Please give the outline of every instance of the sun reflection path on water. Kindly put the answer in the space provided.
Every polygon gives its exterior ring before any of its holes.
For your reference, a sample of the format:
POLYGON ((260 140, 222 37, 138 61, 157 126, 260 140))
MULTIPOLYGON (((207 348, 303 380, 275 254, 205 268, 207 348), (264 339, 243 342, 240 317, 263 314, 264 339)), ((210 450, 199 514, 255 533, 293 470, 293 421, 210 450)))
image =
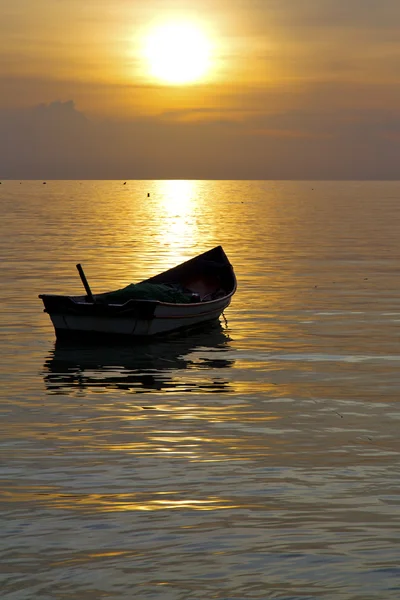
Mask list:
POLYGON ((166 213, 172 216, 184 216, 189 213, 197 192, 198 182, 191 180, 164 180, 158 182, 158 188, 162 203, 162 207, 166 213))
POLYGON ((190 257, 185 249, 189 246, 197 245, 199 236, 198 225, 196 217, 198 186, 196 181, 182 180, 168 180, 158 182, 159 210, 159 226, 157 233, 159 240, 159 246, 163 248, 162 254, 166 261, 165 266, 177 264, 186 260, 190 257))
POLYGON ((215 206, 210 202, 207 196, 204 182, 192 180, 160 180, 153 183, 146 203, 142 203, 140 221, 137 214, 131 216, 133 238, 139 225, 143 242, 139 256, 134 255, 137 270, 150 276, 192 258, 196 255, 210 249, 216 245, 214 233, 217 226, 216 221, 215 206), (156 247, 158 252, 153 252, 156 247))

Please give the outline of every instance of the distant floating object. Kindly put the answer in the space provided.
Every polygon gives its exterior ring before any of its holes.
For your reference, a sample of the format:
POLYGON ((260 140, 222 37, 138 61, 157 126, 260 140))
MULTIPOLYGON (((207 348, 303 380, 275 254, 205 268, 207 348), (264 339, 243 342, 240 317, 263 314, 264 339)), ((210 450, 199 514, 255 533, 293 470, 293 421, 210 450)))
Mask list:
POLYGON ((45 183, 47 182, 43 182, 43 185, 47 184, 45 183))
POLYGON ((126 185, 126 181, 125 181, 123 185, 126 185))
POLYGON ((150 197, 150 193, 147 193, 147 197, 150 197))

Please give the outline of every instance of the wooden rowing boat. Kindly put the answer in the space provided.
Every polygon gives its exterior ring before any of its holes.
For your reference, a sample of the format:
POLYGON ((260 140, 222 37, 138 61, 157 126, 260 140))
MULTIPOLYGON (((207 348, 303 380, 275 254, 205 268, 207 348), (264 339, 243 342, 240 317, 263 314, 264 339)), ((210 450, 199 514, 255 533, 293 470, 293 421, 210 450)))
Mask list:
POLYGON ((44 294, 39 295, 52 322, 58 339, 74 337, 96 337, 104 340, 113 337, 128 339, 141 338, 166 334, 180 330, 201 326, 212 321, 217 321, 223 312, 229 305, 237 286, 234 271, 222 247, 218 246, 179 265, 135 285, 130 285, 123 289, 101 294, 93 295, 80 265, 77 266, 87 293, 85 296, 71 296, 44 294))

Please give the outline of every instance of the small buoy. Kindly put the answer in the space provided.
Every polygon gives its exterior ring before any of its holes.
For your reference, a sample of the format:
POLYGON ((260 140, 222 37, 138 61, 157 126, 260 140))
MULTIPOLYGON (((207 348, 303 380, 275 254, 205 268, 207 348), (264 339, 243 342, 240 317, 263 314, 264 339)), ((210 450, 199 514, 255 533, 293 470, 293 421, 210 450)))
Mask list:
POLYGON ((47 183, 45 182, 43 182, 43 185, 47 183))
POLYGON ((126 185, 126 181, 125 181, 123 185, 126 185))
POLYGON ((150 197, 150 193, 147 193, 147 197, 150 197))

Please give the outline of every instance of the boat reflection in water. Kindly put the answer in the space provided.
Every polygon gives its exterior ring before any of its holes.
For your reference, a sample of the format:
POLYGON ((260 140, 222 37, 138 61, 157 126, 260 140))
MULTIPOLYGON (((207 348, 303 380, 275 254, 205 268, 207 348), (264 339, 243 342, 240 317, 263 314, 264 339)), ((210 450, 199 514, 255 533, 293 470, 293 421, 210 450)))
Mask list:
POLYGON ((49 393, 56 394, 69 394, 89 389, 98 392, 112 390, 119 390, 127 392, 181 391, 198 393, 211 392, 229 392, 230 383, 227 379, 218 375, 214 370, 230 368, 235 360, 224 358, 224 353, 230 350, 229 337, 219 324, 197 333, 192 333, 187 337, 180 337, 147 342, 139 344, 103 346, 75 344, 57 341, 44 364, 43 371, 44 382, 49 393))

